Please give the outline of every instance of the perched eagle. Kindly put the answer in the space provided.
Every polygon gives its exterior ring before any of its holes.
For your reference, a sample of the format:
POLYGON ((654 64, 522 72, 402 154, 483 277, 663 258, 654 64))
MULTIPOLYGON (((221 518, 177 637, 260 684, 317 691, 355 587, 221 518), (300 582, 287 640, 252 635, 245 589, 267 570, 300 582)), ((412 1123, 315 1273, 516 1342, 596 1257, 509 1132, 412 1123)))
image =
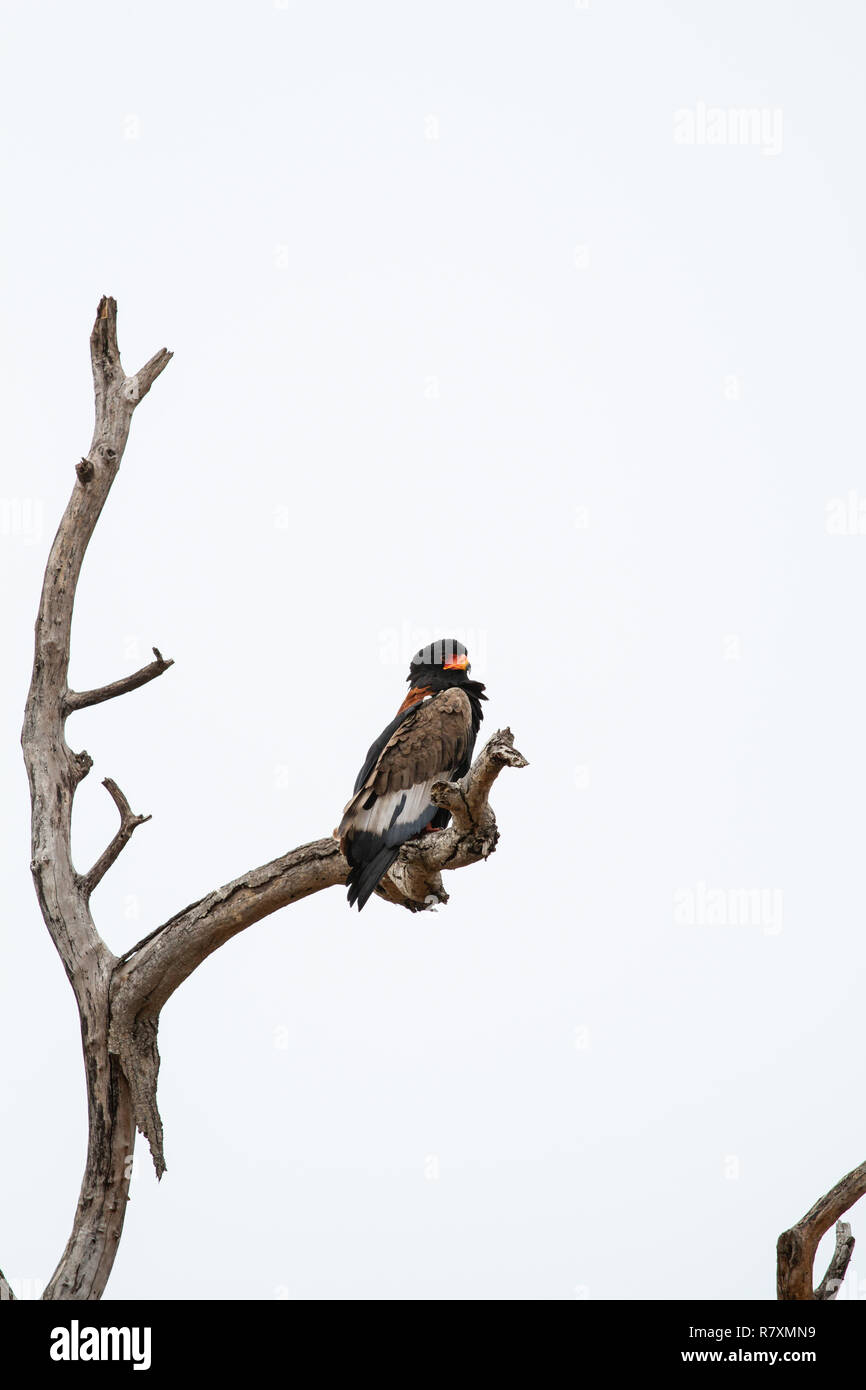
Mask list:
POLYGON ((445 828, 451 815, 431 802, 429 792, 436 781, 461 778, 469 769, 482 716, 481 701, 486 699, 483 683, 469 680, 470 667, 466 648, 453 639, 442 639, 422 648, 411 660, 408 679, 410 690, 395 716, 370 748, 336 833, 351 870, 348 879, 348 902, 361 910, 396 857, 402 844, 426 829, 445 828))

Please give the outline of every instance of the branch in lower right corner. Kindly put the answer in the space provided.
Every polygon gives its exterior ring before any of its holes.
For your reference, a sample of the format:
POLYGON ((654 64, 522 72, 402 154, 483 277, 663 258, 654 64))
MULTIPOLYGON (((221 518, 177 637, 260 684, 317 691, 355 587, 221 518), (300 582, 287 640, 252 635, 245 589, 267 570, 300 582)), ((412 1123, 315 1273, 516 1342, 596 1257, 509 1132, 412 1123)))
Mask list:
POLYGON ((825 1301, 835 1298, 847 1269, 854 1243, 850 1226, 839 1218, 866 1194, 866 1162, 846 1175, 806 1213, 802 1219, 779 1237, 777 1244, 777 1300, 782 1301, 825 1301), (817 1289, 813 1289, 813 1265, 819 1242, 836 1221, 836 1247, 826 1274, 817 1289))
POLYGON ((830 1301, 835 1300, 844 1281, 853 1253, 855 1242, 850 1223, 839 1220, 836 1225, 836 1246, 825 1276, 816 1290, 814 1295, 816 1301, 830 1301))

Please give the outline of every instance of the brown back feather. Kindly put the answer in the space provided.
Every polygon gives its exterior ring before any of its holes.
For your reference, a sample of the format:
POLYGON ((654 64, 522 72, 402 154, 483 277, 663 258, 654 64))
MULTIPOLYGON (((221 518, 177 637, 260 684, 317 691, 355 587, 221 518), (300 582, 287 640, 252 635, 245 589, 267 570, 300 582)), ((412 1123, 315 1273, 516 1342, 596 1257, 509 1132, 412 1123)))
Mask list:
POLYGON ((447 775, 460 764, 468 748, 472 730, 472 712, 468 696, 458 687, 449 687, 418 706, 417 710, 398 727, 385 747, 363 785, 346 806, 339 833, 344 833, 352 811, 364 804, 372 791, 381 796, 390 791, 405 790, 416 784, 447 775))
POLYGON ((379 796, 394 790, 403 790, 441 774, 445 775, 458 765, 465 754, 471 733, 471 708, 467 695, 456 686, 440 692, 419 706, 415 716, 397 728, 383 751, 368 780, 368 784, 379 796))

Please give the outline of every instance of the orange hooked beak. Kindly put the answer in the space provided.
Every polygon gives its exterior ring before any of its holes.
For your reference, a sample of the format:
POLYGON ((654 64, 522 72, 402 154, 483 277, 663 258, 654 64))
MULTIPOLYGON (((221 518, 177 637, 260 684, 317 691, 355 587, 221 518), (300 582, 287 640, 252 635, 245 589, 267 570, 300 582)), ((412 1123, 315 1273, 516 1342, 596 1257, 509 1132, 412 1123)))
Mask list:
POLYGON ((443 662, 443 670, 461 670, 465 671, 469 665, 468 655, 455 655, 443 662))

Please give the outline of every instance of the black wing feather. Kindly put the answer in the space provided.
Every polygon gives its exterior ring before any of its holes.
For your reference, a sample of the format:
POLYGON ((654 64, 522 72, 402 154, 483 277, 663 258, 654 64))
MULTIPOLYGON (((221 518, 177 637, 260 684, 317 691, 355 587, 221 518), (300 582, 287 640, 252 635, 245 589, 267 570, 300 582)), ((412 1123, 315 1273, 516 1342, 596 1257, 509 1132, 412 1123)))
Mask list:
POLYGON ((384 748, 397 728, 409 717, 416 713, 417 705, 413 705, 400 712, 382 732, 369 749, 362 767, 356 779, 353 790, 354 794, 358 791, 375 765, 384 748))

